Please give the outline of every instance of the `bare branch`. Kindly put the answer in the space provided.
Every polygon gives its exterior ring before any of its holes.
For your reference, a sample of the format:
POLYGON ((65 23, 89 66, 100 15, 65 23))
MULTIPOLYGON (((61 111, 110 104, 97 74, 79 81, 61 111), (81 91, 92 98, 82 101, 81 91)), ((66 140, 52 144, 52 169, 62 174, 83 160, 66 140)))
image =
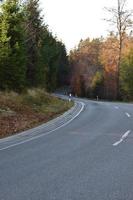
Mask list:
MULTIPOLYGON (((116 28, 118 32, 118 36, 117 37, 119 42, 118 43, 118 47, 119 51, 118 52, 118 56, 117 75, 117 93, 119 97, 119 74, 121 62, 122 56, 123 43, 124 41, 126 32, 133 26, 133 21, 132 19, 133 15, 133 11, 131 10, 127 10, 126 7, 127 0, 117 0, 117 8, 105 8, 107 12, 113 16, 111 18, 106 20, 107 22, 111 22, 116 28)), ((113 43, 112 46, 113 48, 113 43)))

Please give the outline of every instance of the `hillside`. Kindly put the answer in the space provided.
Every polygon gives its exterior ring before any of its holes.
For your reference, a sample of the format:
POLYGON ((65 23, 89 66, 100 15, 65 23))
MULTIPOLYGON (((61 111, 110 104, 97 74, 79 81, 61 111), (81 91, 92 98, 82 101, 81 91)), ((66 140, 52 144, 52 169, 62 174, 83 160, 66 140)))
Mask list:
POLYGON ((24 130, 34 127, 48 121, 49 120, 59 115, 70 108, 73 104, 72 102, 65 101, 51 95, 41 89, 34 89, 30 90, 29 90, 25 93, 20 95, 16 93, 12 92, 0 92, 0 138, 17 133, 24 130))

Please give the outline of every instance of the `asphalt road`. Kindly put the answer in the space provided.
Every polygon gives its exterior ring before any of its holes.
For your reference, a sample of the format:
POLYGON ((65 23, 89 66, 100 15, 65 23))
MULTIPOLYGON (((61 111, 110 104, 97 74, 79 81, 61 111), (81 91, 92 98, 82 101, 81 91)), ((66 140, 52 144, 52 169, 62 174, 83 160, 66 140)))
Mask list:
POLYGON ((16 146, 12 146, 6 149, 0 150, 0 200, 133 200, 133 105, 129 104, 96 102, 79 99, 85 103, 85 107, 78 117, 73 120, 72 122, 48 135, 20 144, 16 146))

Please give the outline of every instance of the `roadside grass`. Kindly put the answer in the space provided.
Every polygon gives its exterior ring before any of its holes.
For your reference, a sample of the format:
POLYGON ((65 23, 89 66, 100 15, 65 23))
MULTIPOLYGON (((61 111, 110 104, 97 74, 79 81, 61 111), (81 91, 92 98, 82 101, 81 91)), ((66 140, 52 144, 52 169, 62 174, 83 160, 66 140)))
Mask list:
POLYGON ((52 95, 48 94, 45 90, 41 89, 30 89, 26 92, 22 94, 18 94, 14 92, 0 92, 0 138, 1 138, 29 129, 46 122, 58 116, 69 109, 73 106, 73 102, 69 102, 65 100, 60 99, 52 95))

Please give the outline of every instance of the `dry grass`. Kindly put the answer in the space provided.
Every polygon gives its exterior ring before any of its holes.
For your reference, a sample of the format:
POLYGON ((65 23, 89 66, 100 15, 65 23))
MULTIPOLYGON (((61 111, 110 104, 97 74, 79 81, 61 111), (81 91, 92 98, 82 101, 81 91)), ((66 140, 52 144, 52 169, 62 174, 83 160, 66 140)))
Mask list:
POLYGON ((0 138, 17 133, 24 130, 34 127, 48 121, 49 120, 59 115, 70 108, 73 104, 72 102, 65 101, 57 98, 45 92, 44 90, 40 89, 31 89, 33 90, 28 90, 27 93, 19 95, 19 94, 12 92, 0 92, 0 138))

